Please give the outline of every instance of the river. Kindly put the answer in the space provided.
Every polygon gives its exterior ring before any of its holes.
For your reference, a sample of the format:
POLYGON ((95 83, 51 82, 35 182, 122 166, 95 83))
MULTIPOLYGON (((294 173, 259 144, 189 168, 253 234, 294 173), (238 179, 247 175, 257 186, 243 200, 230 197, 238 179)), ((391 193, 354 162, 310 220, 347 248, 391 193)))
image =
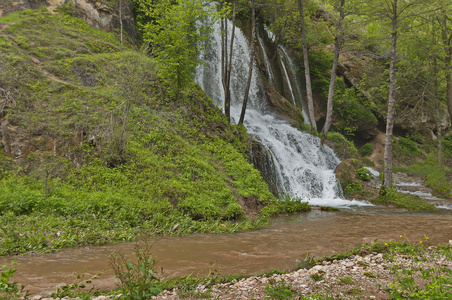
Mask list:
MULTIPOLYGON (((265 229, 235 234, 200 234, 181 237, 162 237, 150 240, 153 245, 153 255, 158 261, 159 268, 163 268, 162 278, 186 275, 205 275, 211 270, 215 270, 216 276, 237 273, 248 275, 258 274, 272 269, 290 270, 296 267, 299 261, 309 256, 317 258, 347 250, 366 242, 371 242, 377 239, 384 241, 390 240, 399 241, 409 240, 416 243, 427 235, 432 244, 447 243, 452 237, 452 216, 450 210, 440 210, 435 213, 408 213, 398 210, 374 207, 361 207, 337 212, 326 212, 315 210, 311 212, 277 218, 273 223, 265 229)), ((15 257, 5 257, 0 259, 1 264, 15 260, 17 264, 17 272, 13 279, 21 284, 34 295, 48 295, 60 285, 77 282, 72 273, 91 275, 103 272, 101 276, 93 282, 98 289, 113 289, 116 282, 109 264, 109 252, 118 250, 131 256, 135 243, 123 243, 118 245, 94 246, 64 250, 58 253, 46 254, 31 254, 15 257)))

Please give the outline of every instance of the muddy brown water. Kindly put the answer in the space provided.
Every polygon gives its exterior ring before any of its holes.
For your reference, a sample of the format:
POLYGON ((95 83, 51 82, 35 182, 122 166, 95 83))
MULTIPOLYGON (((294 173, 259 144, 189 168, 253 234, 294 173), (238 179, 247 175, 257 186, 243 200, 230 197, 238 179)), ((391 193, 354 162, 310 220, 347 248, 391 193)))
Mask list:
MULTIPOLYGON (((190 274, 197 275, 205 275, 211 270, 220 275, 238 273, 246 275, 255 275, 272 269, 287 270, 295 268, 299 261, 309 256, 318 258, 350 249, 365 242, 370 242, 376 239, 383 240, 406 240, 399 235, 404 235, 413 242, 417 242, 427 236, 430 243, 435 244, 446 243, 452 239, 452 215, 450 211, 433 214, 412 214, 396 212, 372 210, 360 211, 323 212, 318 210, 293 216, 279 218, 270 226, 262 230, 232 234, 205 234, 180 237, 165 237, 152 240, 154 257, 158 259, 165 278, 190 274)), ((135 243, 124 243, 119 245, 95 246, 65 250, 60 253, 27 255, 15 257, 0 257, 0 264, 16 260, 17 268, 14 280, 21 284, 34 295, 49 295, 57 286, 76 282, 73 273, 92 275, 104 271, 94 283, 97 289, 113 289, 116 282, 109 264, 109 251, 120 251, 124 253, 132 253, 135 243)))

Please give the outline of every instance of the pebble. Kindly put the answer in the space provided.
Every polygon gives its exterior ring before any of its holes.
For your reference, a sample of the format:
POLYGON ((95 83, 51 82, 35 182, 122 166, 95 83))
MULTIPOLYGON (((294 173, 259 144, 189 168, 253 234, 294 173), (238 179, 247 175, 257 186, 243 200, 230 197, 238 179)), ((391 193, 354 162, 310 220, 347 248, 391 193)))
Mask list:
MULTIPOLYGON (((308 270, 301 269, 291 273, 280 275, 275 274, 268 277, 251 277, 224 284, 219 284, 213 287, 198 286, 196 290, 203 293, 209 289, 211 298, 220 300, 233 299, 268 299, 269 295, 266 289, 270 284, 276 287, 284 280, 284 284, 289 286, 300 295, 307 296, 311 294, 328 293, 333 299, 356 299, 348 292, 353 288, 359 288, 363 291, 360 297, 367 299, 381 299, 382 295, 389 296, 384 289, 396 280, 396 275, 390 271, 392 266, 399 265, 409 267, 413 265, 412 256, 394 255, 394 261, 386 261, 382 254, 377 253, 362 257, 357 255, 352 258, 330 262, 323 262, 308 270), (371 272, 378 276, 378 280, 363 275, 363 271, 369 271, 361 265, 364 261, 368 262, 371 272), (323 279, 319 281, 312 280, 311 276, 318 273, 323 274, 323 279), (350 278, 353 284, 345 284, 339 278, 350 278), (277 283, 269 283, 270 278, 277 283)), ((431 266, 436 267, 439 263, 452 270, 452 261, 437 253, 434 247, 426 255, 432 255, 423 263, 423 267, 431 266)), ((165 291, 160 294, 151 298, 157 300, 178 300, 177 291, 165 291)), ((91 300, 113 300, 122 295, 116 296, 100 296, 91 300)), ((56 300, 35 295, 29 300, 56 300)), ((58 300, 76 300, 65 297, 58 300)))

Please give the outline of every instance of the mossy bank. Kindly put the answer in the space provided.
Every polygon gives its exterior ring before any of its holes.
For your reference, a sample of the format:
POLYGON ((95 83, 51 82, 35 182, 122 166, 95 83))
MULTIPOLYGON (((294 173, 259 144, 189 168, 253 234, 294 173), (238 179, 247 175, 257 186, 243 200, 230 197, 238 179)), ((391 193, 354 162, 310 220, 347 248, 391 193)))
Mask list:
POLYGON ((185 234, 197 232, 228 232, 259 227, 266 223, 269 216, 279 212, 310 209, 305 203, 287 201, 278 203, 257 171, 247 161, 248 138, 244 128, 230 125, 221 113, 194 83, 180 91, 174 91, 156 76, 156 68, 146 52, 121 44, 115 35, 90 28, 81 20, 64 13, 51 14, 44 9, 14 13, 0 19, 0 84, 2 96, 0 113, 2 146, 0 150, 0 255, 36 251, 52 251, 59 248, 131 240, 140 235, 165 234, 185 234))

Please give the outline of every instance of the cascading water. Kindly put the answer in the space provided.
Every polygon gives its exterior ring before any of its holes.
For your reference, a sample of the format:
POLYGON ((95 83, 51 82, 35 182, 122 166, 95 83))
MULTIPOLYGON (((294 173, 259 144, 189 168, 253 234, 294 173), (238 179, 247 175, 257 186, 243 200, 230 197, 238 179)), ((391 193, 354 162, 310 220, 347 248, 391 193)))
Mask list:
MULTIPOLYGON (((273 157, 274 167, 279 194, 288 194, 301 197, 314 205, 342 206, 359 205, 364 203, 357 201, 350 201, 342 199, 342 192, 335 177, 334 170, 340 161, 331 149, 321 144, 320 139, 307 133, 301 132, 272 114, 266 106, 267 97, 255 65, 254 67, 247 111, 244 123, 250 135, 266 147, 273 157)), ((220 108, 224 108, 224 92, 221 81, 221 37, 219 24, 214 24, 210 40, 203 54, 204 65, 198 67, 195 80, 220 108)), ((236 28, 232 66, 231 87, 231 118, 233 122, 239 118, 249 67, 249 44, 240 29, 236 28)), ((228 23, 228 32, 232 32, 232 24, 228 23)))
POLYGON ((289 69, 292 74, 292 76, 287 79, 290 83, 291 82, 290 78, 293 78, 297 93, 299 96, 299 102, 302 109, 302 112, 305 122, 308 122, 309 119, 307 113, 306 115, 306 110, 305 103, 302 98, 302 89, 298 80, 297 81, 296 70, 295 65, 291 57, 284 46, 280 45, 279 48, 279 52, 281 57, 282 63, 287 63, 287 68, 285 65, 285 69, 289 69))
POLYGON ((296 99, 292 86, 289 75, 287 71, 286 65, 283 59, 282 51, 283 50, 279 49, 280 57, 280 61, 286 81, 288 85, 288 88, 290 92, 292 102, 295 107, 297 106, 296 99))
POLYGON ((273 75, 270 62, 267 54, 265 50, 264 42, 263 41, 259 34, 258 36, 258 40, 261 50, 263 54, 266 67, 267 75, 268 73, 269 83, 272 84, 273 84, 273 75))

